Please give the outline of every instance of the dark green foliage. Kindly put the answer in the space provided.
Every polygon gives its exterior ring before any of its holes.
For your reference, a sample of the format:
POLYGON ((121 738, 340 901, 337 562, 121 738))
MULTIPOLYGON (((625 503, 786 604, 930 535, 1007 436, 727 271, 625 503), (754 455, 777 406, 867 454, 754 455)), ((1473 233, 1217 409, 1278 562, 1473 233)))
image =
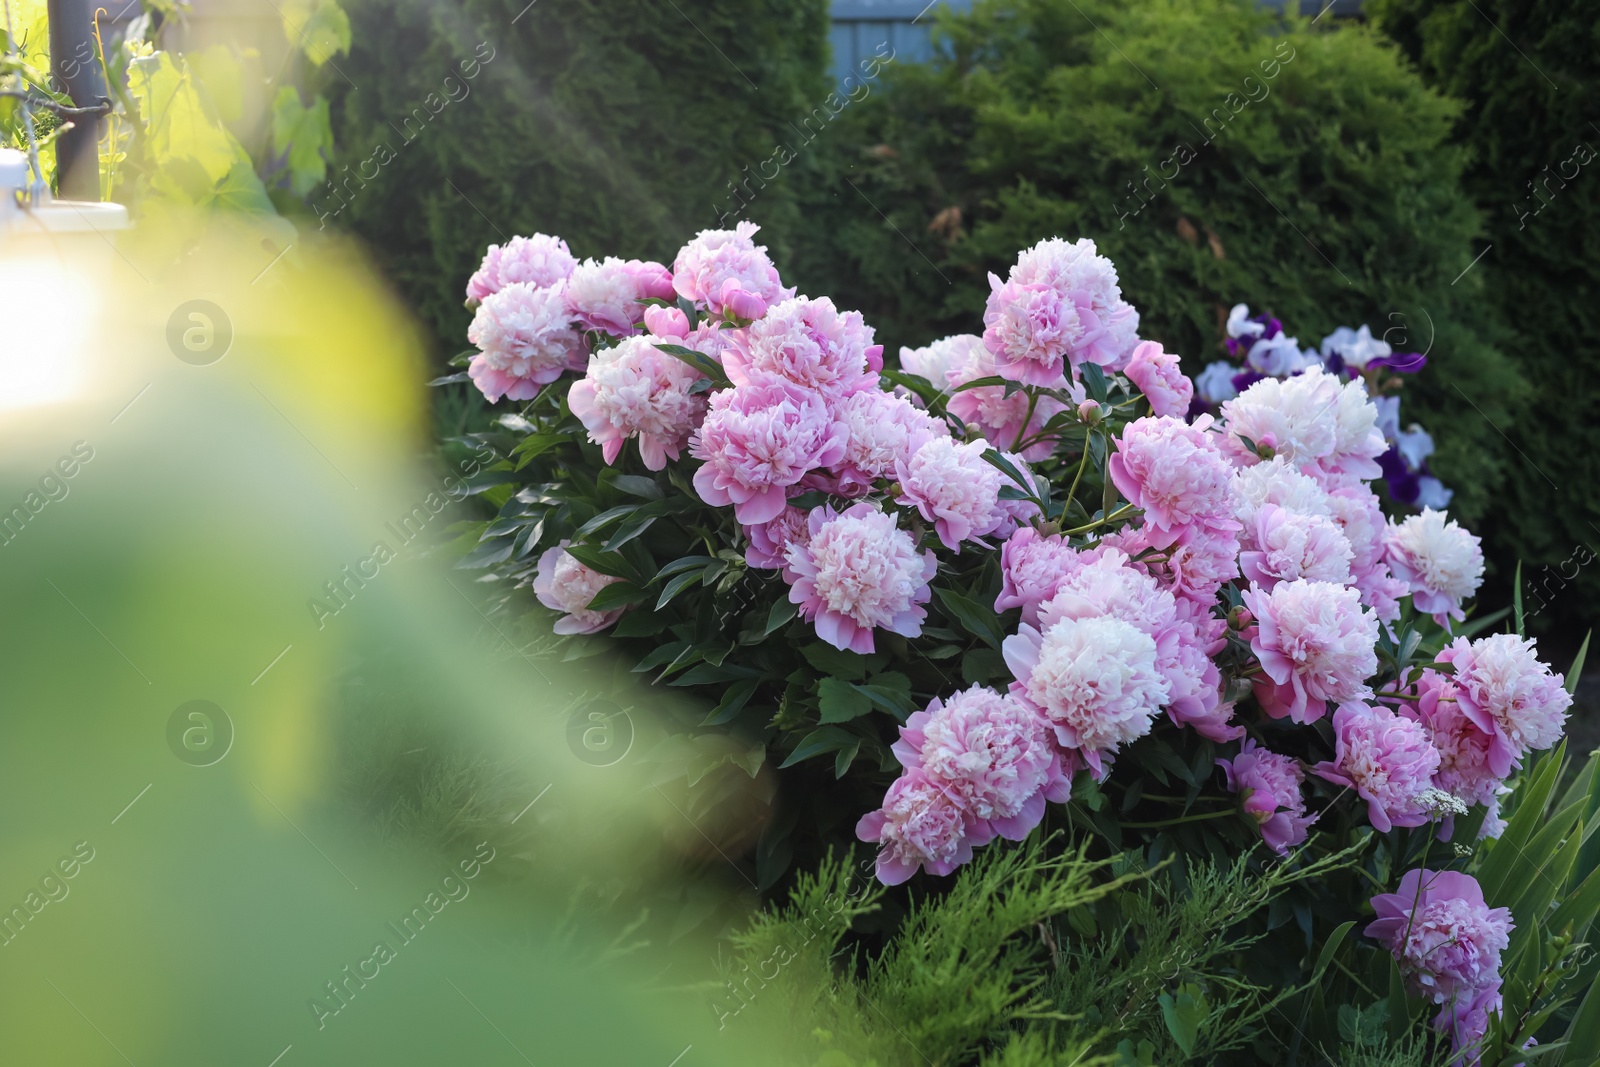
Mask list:
POLYGON ((1600 427, 1591 414, 1600 397, 1600 309, 1593 297, 1600 288, 1600 174, 1596 170, 1600 116, 1600 19, 1592 6, 1545 0, 1477 0, 1473 3, 1430 0, 1382 0, 1371 7, 1376 22, 1398 42, 1430 84, 1466 103, 1455 127, 1455 139, 1470 154, 1465 183, 1484 213, 1484 237, 1493 247, 1468 279, 1481 298, 1501 309, 1517 336, 1506 348, 1542 402, 1537 418, 1523 418, 1507 431, 1516 448, 1509 456, 1513 472, 1484 531, 1523 563, 1531 606, 1548 600, 1551 610, 1534 616, 1533 629, 1576 638, 1591 625, 1600 591, 1600 569, 1589 566, 1600 543, 1600 427))
MULTIPOLYGON (((379 261, 437 337, 438 355, 462 349, 470 316, 462 307, 465 282, 490 243, 537 231, 564 236, 577 256, 649 257, 667 262, 695 231, 717 227, 729 183, 770 158, 788 123, 827 96, 824 0, 721 0, 676 4, 669 0, 603 0, 578 4, 505 0, 450 0, 437 4, 361 0, 350 5, 355 47, 330 85, 338 158, 331 170, 348 207, 327 187, 311 194, 312 207, 371 243, 379 261)), ((786 222, 796 212, 791 194, 776 185, 763 193, 764 217, 786 222)))
MULTIPOLYGON (((993 0, 940 22, 944 58, 927 67, 890 64, 881 87, 830 130, 838 168, 813 191, 793 262, 779 262, 803 291, 832 294, 861 307, 890 349, 978 328, 990 270, 1003 275, 1018 251, 1047 236, 1092 237, 1119 268, 1125 294, 1143 313, 1143 334, 1183 354, 1192 373, 1220 354, 1221 320, 1236 301, 1280 317, 1303 344, 1314 345, 1336 326, 1366 323, 1404 350, 1431 349, 1429 369, 1407 388, 1403 420, 1421 419, 1439 439, 1435 469, 1459 494, 1453 511, 1466 520, 1484 512, 1504 471, 1508 448, 1493 424, 1509 426, 1519 382, 1500 352, 1479 288, 1451 283, 1477 254, 1478 218, 1459 188, 1464 154, 1446 143, 1458 107, 1425 87, 1381 38, 1359 26, 1288 21, 1245 0, 1174 0, 1135 4, 1058 0, 993 0)), ((767 220, 759 200, 750 214, 767 220)))

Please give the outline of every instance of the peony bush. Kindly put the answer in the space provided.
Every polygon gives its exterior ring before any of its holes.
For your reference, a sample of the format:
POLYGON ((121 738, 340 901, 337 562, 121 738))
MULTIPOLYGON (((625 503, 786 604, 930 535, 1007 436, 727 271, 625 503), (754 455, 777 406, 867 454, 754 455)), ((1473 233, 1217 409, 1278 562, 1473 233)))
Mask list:
MULTIPOLYGON (((1059 831, 1150 866, 1248 856, 1255 865, 1321 863, 1276 939, 1299 954, 1366 912, 1370 953, 1432 1011, 1440 1054, 1464 1064, 1533 1037, 1558 982, 1518 984, 1514 1014, 1502 994, 1510 933, 1545 918, 1491 906, 1470 868, 1504 856, 1505 810, 1539 754, 1560 744, 1571 695, 1513 619, 1501 634, 1471 606, 1485 568, 1478 538, 1447 516, 1450 493, 1427 469, 1427 431, 1399 428, 1397 381, 1428 361, 1346 328, 1307 351, 1274 320, 1235 306, 1226 326, 1230 354, 1191 382, 1160 344, 1139 337, 1140 318, 1093 241, 1052 238, 1021 252, 1005 278, 991 275, 983 331, 901 351, 895 367, 860 314, 785 287, 750 223, 695 236, 672 263, 577 260, 560 239, 540 234, 492 247, 466 288, 474 312, 465 375, 490 400, 522 405, 470 440, 504 457, 478 490, 496 510, 461 563, 533 593, 561 635, 608 634, 641 673, 706 695, 706 718, 678 723, 683 746, 711 733, 741 737, 779 769, 786 802, 812 817, 773 820, 755 853, 761 887, 777 883, 797 845, 816 858, 852 823, 883 885, 936 883, 987 850, 1059 831)), ((1555 968, 1571 956, 1572 932, 1558 951, 1516 946, 1555 968)), ((1259 932, 1263 953, 1287 915, 1259 932)))

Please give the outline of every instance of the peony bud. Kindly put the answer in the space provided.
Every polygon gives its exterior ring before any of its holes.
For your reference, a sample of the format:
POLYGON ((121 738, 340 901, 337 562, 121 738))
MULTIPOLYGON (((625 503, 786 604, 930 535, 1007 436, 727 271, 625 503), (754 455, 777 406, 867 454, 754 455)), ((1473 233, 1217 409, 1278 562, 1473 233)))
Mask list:
POLYGON ((1078 413, 1081 420, 1086 424, 1092 426, 1097 424, 1103 419, 1100 404, 1092 400, 1086 400, 1078 406, 1078 413))
POLYGON ((644 314, 644 323, 647 330, 652 335, 663 338, 685 338, 690 331, 690 325, 686 315, 680 308, 657 306, 646 307, 644 314))

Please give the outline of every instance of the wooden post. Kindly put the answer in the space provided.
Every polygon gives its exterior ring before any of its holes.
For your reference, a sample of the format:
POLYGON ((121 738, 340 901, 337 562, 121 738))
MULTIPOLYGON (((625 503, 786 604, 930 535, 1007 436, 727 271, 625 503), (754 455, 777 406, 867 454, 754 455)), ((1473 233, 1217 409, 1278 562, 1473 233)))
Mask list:
MULTIPOLYGON (((106 96, 93 33, 92 0, 48 0, 49 40, 53 74, 59 88, 70 96, 76 107, 93 107, 106 96)), ((98 149, 103 120, 102 116, 78 116, 71 119, 73 127, 56 140, 58 195, 64 200, 100 201, 98 149)))

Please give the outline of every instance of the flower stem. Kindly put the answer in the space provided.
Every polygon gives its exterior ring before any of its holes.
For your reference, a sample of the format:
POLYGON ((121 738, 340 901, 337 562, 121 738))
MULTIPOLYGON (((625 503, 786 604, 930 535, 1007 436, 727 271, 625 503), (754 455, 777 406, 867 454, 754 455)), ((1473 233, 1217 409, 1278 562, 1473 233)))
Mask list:
POLYGON ((1229 816, 1238 815, 1237 809, 1230 807, 1224 810, 1197 814, 1180 817, 1176 819, 1153 822, 1124 822, 1120 824, 1123 828, 1154 829, 1229 816))

